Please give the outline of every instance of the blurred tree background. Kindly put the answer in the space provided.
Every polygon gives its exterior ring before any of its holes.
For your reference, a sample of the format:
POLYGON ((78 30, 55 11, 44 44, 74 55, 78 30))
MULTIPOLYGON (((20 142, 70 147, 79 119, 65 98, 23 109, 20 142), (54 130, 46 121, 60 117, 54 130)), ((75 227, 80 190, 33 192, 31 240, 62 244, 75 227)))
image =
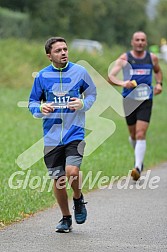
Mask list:
POLYGON ((159 44, 162 37, 167 37, 166 20, 167 4, 167 0, 123 0, 67 0, 11 0, 0 0, 0 38, 15 37, 20 37, 30 39, 38 39, 56 35, 63 36, 70 40, 74 38, 90 39, 97 40, 110 46, 114 44, 128 46, 132 33, 137 30, 143 30, 149 35, 149 44, 159 44), (154 17, 149 13, 148 4, 150 2, 156 2, 154 17))

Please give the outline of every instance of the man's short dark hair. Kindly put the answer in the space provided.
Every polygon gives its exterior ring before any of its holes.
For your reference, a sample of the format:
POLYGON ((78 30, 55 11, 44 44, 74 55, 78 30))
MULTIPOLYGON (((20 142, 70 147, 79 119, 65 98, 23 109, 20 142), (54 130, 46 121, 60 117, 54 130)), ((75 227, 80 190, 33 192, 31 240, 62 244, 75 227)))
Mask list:
POLYGON ((56 43, 57 42, 65 42, 67 44, 66 40, 62 37, 52 37, 48 39, 45 44, 45 50, 46 54, 49 54, 50 53, 52 48, 52 44, 56 43))

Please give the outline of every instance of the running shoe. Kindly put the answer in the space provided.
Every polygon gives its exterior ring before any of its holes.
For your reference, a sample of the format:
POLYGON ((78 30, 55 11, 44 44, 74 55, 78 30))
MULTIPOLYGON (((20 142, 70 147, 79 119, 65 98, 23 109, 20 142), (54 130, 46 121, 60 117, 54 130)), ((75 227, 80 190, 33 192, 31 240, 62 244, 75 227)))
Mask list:
POLYGON ((141 172, 138 168, 134 168, 131 173, 131 175, 134 181, 135 180, 136 181, 140 178, 141 172))
POLYGON ((56 226, 56 230, 54 231, 62 233, 67 233, 71 231, 72 229, 72 219, 71 217, 67 218, 68 217, 64 217, 58 222, 60 223, 56 226))
POLYGON ((141 173, 144 169, 144 164, 142 162, 141 173))
POLYGON ((82 196, 78 199, 73 198, 74 204, 74 208, 73 206, 74 212, 74 216, 77 224, 82 224, 86 221, 87 215, 87 211, 85 205, 86 204, 88 203, 83 201, 85 200, 84 199, 82 194, 80 195, 82 196))

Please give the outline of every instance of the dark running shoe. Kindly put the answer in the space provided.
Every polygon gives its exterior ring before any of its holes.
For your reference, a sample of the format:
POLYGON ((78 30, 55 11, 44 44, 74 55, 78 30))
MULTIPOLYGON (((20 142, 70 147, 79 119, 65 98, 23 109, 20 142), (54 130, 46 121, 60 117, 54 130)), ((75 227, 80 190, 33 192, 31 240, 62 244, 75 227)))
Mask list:
POLYGON ((134 181, 135 180, 136 181, 140 178, 141 172, 138 168, 134 168, 131 173, 131 175, 134 181))
POLYGON ((144 169, 144 164, 142 162, 141 173, 144 169))
POLYGON ((86 221, 87 215, 87 211, 85 205, 86 204, 88 203, 83 201, 85 200, 84 199, 82 194, 81 193, 81 197, 78 199, 73 198, 74 204, 74 213, 75 219, 77 224, 82 224, 86 221))
POLYGON ((60 223, 56 226, 56 230, 54 231, 62 233, 67 233, 71 231, 72 229, 72 220, 71 216, 70 218, 63 217, 59 222, 60 223))

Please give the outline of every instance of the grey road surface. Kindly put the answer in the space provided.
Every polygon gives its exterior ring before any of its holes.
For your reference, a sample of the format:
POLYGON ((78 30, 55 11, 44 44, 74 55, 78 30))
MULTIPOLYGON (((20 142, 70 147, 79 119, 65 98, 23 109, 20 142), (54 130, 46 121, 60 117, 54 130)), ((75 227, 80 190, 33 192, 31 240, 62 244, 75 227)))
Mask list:
MULTIPOLYGON (((73 232, 66 234, 61 234, 54 231, 55 226, 60 219, 61 215, 58 207, 54 207, 45 211, 36 214, 32 217, 21 222, 7 227, 0 231, 0 252, 53 252, 51 251, 60 252, 100 252, 104 251, 115 252, 167 252, 167 163, 163 163, 149 171, 143 173, 143 179, 137 184, 127 178, 120 180, 104 189, 100 189, 91 192, 85 195, 85 200, 88 201, 87 207, 88 211, 88 218, 86 224, 78 225, 73 220, 73 232)), ((70 201, 70 206, 72 210, 72 201, 70 201)))

